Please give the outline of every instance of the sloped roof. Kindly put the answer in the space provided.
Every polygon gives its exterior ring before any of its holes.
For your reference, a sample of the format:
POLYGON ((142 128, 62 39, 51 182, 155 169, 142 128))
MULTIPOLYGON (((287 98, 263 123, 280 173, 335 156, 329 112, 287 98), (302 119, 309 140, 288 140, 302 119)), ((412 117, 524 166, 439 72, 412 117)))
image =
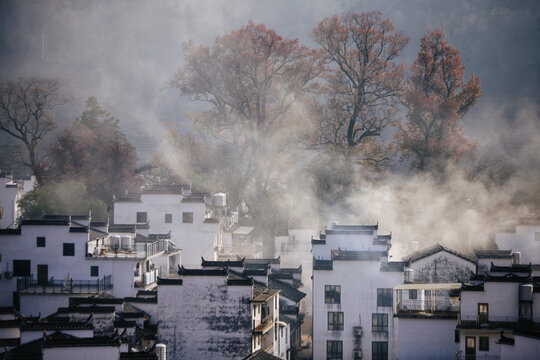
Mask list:
MULTIPOLYGON (((439 252, 444 251, 462 259, 470 262, 476 264, 476 261, 472 258, 468 256, 458 252, 454 250, 439 244, 437 244, 432 246, 425 248, 415 252, 409 258, 408 256, 408 261, 415 262, 435 254, 439 252)), ((407 256, 406 258, 403 260, 407 260, 407 256)))
POLYGON ((281 290, 280 295, 285 297, 295 302, 301 301, 306 295, 306 294, 292 287, 286 283, 279 280, 273 279, 268 279, 268 285, 270 289, 281 290))

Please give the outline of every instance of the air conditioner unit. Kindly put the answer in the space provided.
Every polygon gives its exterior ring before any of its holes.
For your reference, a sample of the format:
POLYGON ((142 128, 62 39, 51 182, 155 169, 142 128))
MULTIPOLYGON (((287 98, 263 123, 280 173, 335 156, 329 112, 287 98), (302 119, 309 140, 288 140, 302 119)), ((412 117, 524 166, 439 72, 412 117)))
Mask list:
POLYGON ((4 275, 6 279, 8 279, 12 278, 12 272, 7 271, 3 273, 5 274, 4 275))
POLYGON ((353 327, 353 332, 354 336, 358 337, 362 336, 362 327, 358 326, 354 326, 356 327, 353 327))
POLYGON ((354 359, 361 359, 362 357, 362 350, 358 349, 359 350, 354 350, 353 355, 354 359))

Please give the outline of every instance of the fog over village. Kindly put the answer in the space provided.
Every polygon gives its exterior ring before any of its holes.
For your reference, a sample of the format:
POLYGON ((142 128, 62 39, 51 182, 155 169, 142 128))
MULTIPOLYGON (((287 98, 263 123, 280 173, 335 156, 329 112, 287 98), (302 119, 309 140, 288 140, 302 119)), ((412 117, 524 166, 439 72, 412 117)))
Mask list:
POLYGON ((340 1, 160 0, 156 1, 6 0, 0 2, 0 359, 477 359, 536 359, 540 345, 540 6, 537 1, 347 0, 340 1))

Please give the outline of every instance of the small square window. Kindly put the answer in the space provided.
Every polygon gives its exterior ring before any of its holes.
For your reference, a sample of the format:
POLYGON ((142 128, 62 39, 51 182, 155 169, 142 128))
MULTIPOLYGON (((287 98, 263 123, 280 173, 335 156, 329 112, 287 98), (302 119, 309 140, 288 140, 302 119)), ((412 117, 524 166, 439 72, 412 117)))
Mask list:
POLYGON ((343 312, 328 312, 328 330, 342 330, 344 329, 344 325, 343 312))
POLYGON ((64 243, 63 246, 63 256, 75 256, 75 244, 73 243, 64 243))
POLYGON ((147 223, 147 212, 137 212, 136 215, 136 219, 137 223, 147 223))
POLYGON ((46 242, 46 238, 44 237, 37 237, 36 240, 36 246, 39 247, 45 247, 46 242))
POLYGON ((325 303, 330 304, 340 304, 341 302, 341 286, 339 285, 325 285, 325 303))
POLYGON ((393 299, 392 295, 393 289, 389 288, 388 289, 380 288, 378 289, 377 290, 377 306, 380 307, 392 307, 393 305, 393 299))
POLYGON ((182 215, 182 222, 185 223, 193 223, 193 212, 183 212, 182 215))
POLYGON ((99 267, 97 266, 91 266, 90 269, 91 270, 90 273, 91 273, 90 276, 94 277, 98 277, 99 275, 99 267))
POLYGON ((165 223, 172 223, 172 214, 165 214, 165 223))
POLYGON ((489 351, 489 337, 484 336, 480 336, 479 339, 479 350, 482 351, 489 351))
POLYGON ((375 314, 372 314, 372 332, 375 333, 388 333, 388 314, 377 313, 373 313, 375 314))
POLYGON ((327 354, 326 358, 327 360, 336 359, 343 359, 343 343, 344 342, 340 341, 327 340, 327 354))
POLYGON ((27 277, 31 275, 31 264, 30 260, 13 260, 13 276, 17 277, 19 276, 23 277, 21 276, 27 277))

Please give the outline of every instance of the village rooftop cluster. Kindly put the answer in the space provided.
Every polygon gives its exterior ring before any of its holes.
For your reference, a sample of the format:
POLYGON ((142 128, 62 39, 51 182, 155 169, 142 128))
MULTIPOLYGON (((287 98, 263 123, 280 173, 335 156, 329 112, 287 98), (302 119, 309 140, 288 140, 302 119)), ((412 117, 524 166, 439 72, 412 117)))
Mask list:
POLYGON ((271 248, 257 241, 254 227, 240 225, 239 214, 228 207, 225 193, 194 193, 190 184, 164 184, 148 182, 137 192, 115 196, 113 218, 102 222, 92 221, 92 213, 47 215, 40 219, 21 219, 18 200, 33 187, 33 178, 18 178, 1 174, 0 201, 4 205, 0 225, 0 359, 72 359, 75 353, 81 359, 302 359, 309 352, 313 359, 535 359, 540 345, 540 218, 520 219, 514 228, 495 235, 496 249, 478 250, 471 255, 440 245, 415 250, 401 259, 391 258, 392 234, 380 234, 378 225, 342 225, 334 221, 321 231, 292 229, 276 235, 271 248))

